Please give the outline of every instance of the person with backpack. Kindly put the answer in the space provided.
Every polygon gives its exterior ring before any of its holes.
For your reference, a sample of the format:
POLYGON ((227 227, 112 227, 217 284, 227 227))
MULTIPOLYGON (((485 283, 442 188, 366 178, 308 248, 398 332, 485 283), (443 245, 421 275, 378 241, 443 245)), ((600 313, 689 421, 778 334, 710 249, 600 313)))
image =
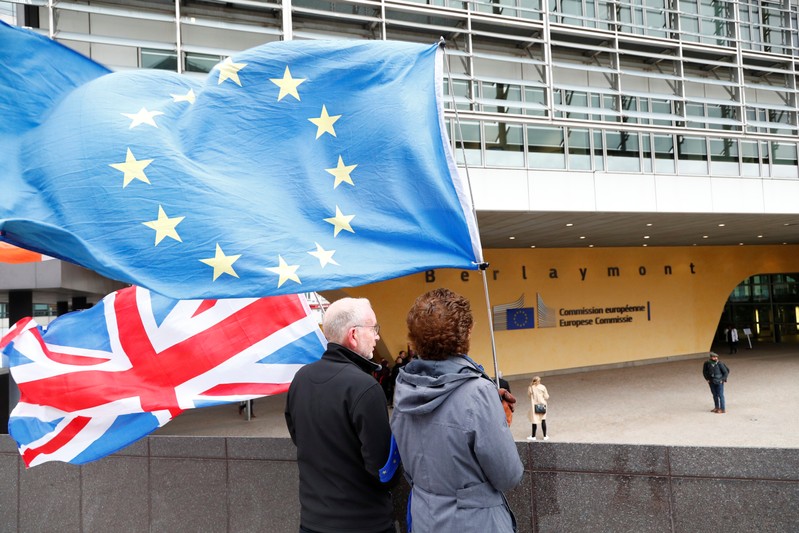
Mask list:
POLYGON ((729 369, 724 363, 720 362, 718 354, 710 351, 709 358, 703 365, 703 375, 710 387, 714 402, 715 407, 711 412, 719 414, 725 414, 726 410, 724 392, 724 384, 726 383, 729 373, 729 369))

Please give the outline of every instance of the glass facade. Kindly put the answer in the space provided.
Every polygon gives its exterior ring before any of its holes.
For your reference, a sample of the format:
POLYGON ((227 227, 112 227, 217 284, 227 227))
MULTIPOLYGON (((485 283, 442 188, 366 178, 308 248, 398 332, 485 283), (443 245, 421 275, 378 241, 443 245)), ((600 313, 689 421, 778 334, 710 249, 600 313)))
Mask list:
MULTIPOLYGON (((38 323, 44 325, 49 324, 51 320, 55 319, 57 315, 57 305, 46 303, 34 303, 29 316, 35 317, 38 323)), ((8 332, 11 326, 9 314, 9 306, 8 302, 0 302, 0 338, 8 332)))
POLYGON ((411 1, 347 0, 335 3, 310 0, 208 2, 187 0, 116 0, 66 1, 28 0, 2 3, 5 12, 113 68, 158 68, 190 73, 208 72, 219 59, 245 48, 273 40, 337 38, 388 39, 433 43, 444 37, 447 53, 447 114, 460 163, 478 167, 590 172, 643 173, 734 177, 799 178, 797 75, 799 52, 798 6, 792 1, 734 0, 495 0, 489 1, 437 0, 411 1), (461 124, 454 125, 457 108, 461 124))
MULTIPOLYGON (((57 308, 56 304, 40 303, 34 303, 31 312, 31 316, 36 317, 53 317, 57 316, 57 308)), ((9 319, 8 308, 8 302, 0 302, 0 319, 9 319)))
POLYGON ((12 5, 10 2, 6 2, 0 1, 0 20, 5 22, 9 24, 15 24, 16 20, 14 14, 14 10, 12 5))
POLYGON ((785 274, 755 275, 738 285, 731 294, 726 305, 718 328, 717 339, 723 340, 723 329, 733 323, 741 334, 741 342, 746 343, 743 328, 750 328, 752 341, 784 342, 799 343, 799 273, 785 274))

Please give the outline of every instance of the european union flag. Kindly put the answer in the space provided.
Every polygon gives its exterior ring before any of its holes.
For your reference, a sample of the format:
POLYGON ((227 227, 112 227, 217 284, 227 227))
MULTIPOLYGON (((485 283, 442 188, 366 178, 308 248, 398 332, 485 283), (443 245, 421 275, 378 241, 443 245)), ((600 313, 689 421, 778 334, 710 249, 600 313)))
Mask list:
POLYGON ((113 279, 136 284, 176 299, 229 298, 324 290, 364 284, 434 268, 475 269, 483 259, 468 187, 457 171, 443 122, 442 51, 439 47, 387 41, 295 41, 271 43, 234 55, 217 65, 203 82, 166 71, 109 72, 103 67, 37 34, 2 24, 0 30, 0 191, 0 240, 85 266, 113 279))
POLYGON ((522 329, 529 329, 534 328, 534 308, 516 308, 507 310, 507 330, 522 329))

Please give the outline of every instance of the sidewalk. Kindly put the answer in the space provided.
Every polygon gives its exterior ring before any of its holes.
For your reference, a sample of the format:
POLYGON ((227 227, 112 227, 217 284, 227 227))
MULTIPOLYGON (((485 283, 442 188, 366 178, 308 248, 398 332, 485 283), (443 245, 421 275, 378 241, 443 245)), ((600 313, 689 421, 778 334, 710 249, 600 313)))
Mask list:
MULTIPOLYGON (((740 349, 737 355, 727 355, 726 346, 714 349, 730 369, 730 377, 725 389, 727 415, 712 414, 713 403, 709 388, 701 373, 704 358, 605 370, 541 377, 550 394, 547 422, 551 442, 599 443, 737 447, 799 448, 799 345, 755 345, 754 350, 740 349)), ((164 435, 288 437, 283 414, 285 394, 256 400, 254 410, 256 417, 248 421, 238 414, 238 404, 232 404, 187 411, 154 433, 164 435)), ((530 382, 509 378, 510 385, 520 404, 511 427, 515 439, 522 442, 530 433, 526 389, 530 382)))

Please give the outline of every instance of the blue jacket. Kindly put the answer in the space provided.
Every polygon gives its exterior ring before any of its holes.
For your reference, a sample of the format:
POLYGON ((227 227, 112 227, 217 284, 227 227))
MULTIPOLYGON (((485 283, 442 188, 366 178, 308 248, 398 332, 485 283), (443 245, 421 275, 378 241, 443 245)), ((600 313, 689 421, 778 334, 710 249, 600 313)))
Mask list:
POLYGON ((443 361, 414 360, 400 371, 396 385, 391 423, 406 473, 412 486, 412 500, 411 511, 414 533, 439 532, 514 532, 515 521, 503 493, 520 483, 523 473, 523 467, 497 392, 496 386, 463 357, 455 356, 443 361))

